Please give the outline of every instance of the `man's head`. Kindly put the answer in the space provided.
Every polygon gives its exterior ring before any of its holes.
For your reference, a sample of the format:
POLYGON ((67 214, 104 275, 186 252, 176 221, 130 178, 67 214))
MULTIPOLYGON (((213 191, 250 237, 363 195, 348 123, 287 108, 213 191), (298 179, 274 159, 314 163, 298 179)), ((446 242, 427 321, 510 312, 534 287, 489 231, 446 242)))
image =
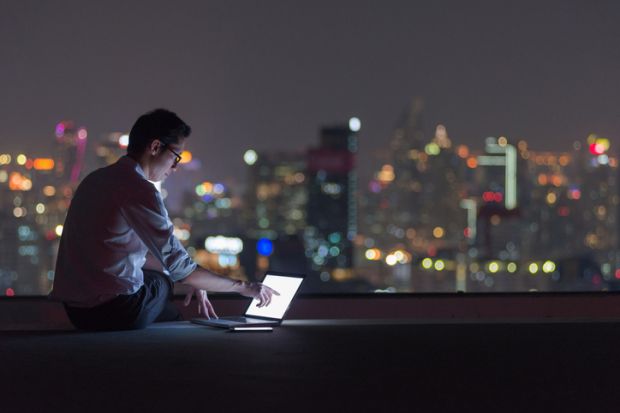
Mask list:
POLYGON ((191 134, 191 128, 174 113, 165 109, 156 109, 139 117, 130 131, 127 152, 131 157, 140 160, 149 180, 158 181, 164 179, 175 168, 180 159, 179 155, 183 150, 185 138, 191 134))

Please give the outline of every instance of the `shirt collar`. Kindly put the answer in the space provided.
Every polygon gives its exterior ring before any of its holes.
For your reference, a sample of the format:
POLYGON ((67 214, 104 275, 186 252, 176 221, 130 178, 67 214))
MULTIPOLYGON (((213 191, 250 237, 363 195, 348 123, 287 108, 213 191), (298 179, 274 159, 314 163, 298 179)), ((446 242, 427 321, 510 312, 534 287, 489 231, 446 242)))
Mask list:
POLYGON ((118 163, 123 166, 126 167, 133 169, 142 177, 147 180, 148 180, 144 172, 139 163, 132 158, 127 155, 123 155, 119 160, 118 163))

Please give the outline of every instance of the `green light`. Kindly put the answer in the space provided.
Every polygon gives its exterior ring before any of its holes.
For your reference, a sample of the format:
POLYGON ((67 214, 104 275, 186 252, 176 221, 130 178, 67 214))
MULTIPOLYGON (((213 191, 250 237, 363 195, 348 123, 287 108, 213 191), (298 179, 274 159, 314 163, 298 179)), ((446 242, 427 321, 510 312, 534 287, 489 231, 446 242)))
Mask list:
POLYGON ((440 149, 439 145, 433 142, 428 144, 425 147, 425 152, 429 155, 437 155, 440 153, 440 149))
POLYGON ((328 238, 331 243, 336 244, 340 242, 341 240, 341 234, 336 232, 329 234, 328 238))
POLYGON ((543 263, 542 268, 543 272, 547 273, 551 273, 555 271, 556 267, 556 264, 552 261, 548 260, 543 263))
POLYGON ((196 186, 195 191, 197 195, 202 197, 202 196, 206 194, 206 191, 204 185, 200 184, 201 185, 196 186))
POLYGON ((422 260, 422 267, 425 269, 431 269, 433 265, 433 260, 430 258, 426 258, 422 260))
POLYGON ((496 273, 499 271, 500 267, 499 263, 495 261, 488 263, 488 271, 492 273, 496 273))

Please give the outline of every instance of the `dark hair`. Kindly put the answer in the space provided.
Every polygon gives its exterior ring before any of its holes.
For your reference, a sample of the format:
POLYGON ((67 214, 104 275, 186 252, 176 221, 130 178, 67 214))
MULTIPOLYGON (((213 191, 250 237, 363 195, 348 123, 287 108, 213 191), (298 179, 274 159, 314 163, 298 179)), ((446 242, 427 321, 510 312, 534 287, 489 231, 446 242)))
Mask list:
POLYGON ((129 141, 127 149, 128 153, 138 154, 144 151, 153 140, 158 139, 165 144, 171 144, 178 143, 180 138, 187 138, 191 133, 191 127, 182 120, 174 113, 166 109, 159 108, 151 111, 139 117, 131 129, 129 136, 129 141))

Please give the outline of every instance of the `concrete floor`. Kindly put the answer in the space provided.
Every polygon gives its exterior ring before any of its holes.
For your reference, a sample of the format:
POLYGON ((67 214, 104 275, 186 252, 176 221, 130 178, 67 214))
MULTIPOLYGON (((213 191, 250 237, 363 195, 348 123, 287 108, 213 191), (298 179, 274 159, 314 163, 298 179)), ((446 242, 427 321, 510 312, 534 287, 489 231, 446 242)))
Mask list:
POLYGON ((21 332, 0 332, 0 412, 187 411, 215 412, 282 411, 420 411, 565 412, 569 411, 616 412, 617 389, 620 383, 620 324, 607 322, 503 323, 430 323, 402 320, 289 320, 271 333, 235 333, 186 323, 163 323, 142 331, 87 333, 71 331, 21 332))

